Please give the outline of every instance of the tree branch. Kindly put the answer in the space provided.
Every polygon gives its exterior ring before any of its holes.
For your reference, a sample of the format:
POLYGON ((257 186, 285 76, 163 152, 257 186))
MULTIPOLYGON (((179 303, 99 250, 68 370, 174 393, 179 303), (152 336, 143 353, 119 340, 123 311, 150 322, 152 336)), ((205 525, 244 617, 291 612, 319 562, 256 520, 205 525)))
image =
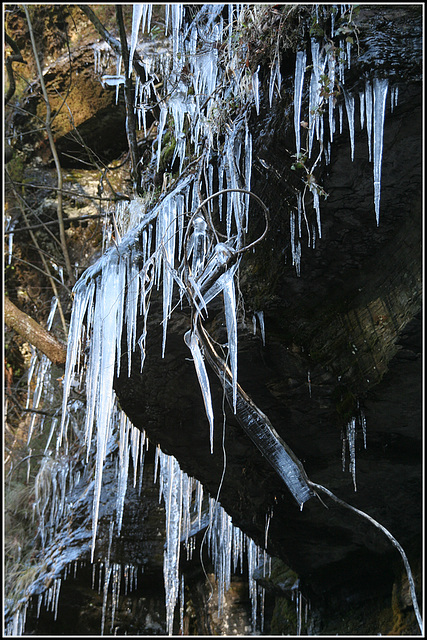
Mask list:
POLYGON ((138 177, 138 156, 136 130, 136 122, 133 103, 134 102, 133 95, 132 77, 128 75, 129 63, 129 52, 123 18, 122 5, 116 5, 116 15, 119 28, 123 61, 125 72, 124 90, 126 111, 126 131, 131 159, 131 175, 135 191, 137 191, 139 182, 138 177))
POLYGON ((72 284, 74 280, 74 277, 67 246, 63 219, 62 202, 62 195, 63 177, 58 155, 51 128, 51 111, 49 99, 43 77, 43 75, 38 54, 31 21, 27 7, 24 4, 24 9, 26 16, 28 27, 41 87, 46 107, 46 119, 45 126, 56 168, 58 180, 58 187, 57 210, 58 219, 61 244, 69 279, 72 284))
POLYGON ((5 97, 5 105, 7 105, 13 96, 15 92, 16 88, 15 78, 13 73, 12 62, 18 62, 26 64, 19 49, 14 40, 10 37, 5 30, 5 40, 7 44, 11 47, 14 53, 6 57, 5 64, 8 78, 9 82, 9 87, 5 97))
MULTIPOLYGON (((118 55, 123 56, 122 43, 112 36, 104 26, 91 8, 87 5, 78 4, 78 6, 81 10, 90 20, 99 34, 111 47, 118 55)), ((145 75, 145 69, 137 52, 134 53, 133 66, 135 71, 142 80, 145 75)))
MULTIPOLYGON (((58 220, 52 220, 47 222, 29 227, 19 227, 14 229, 10 231, 4 231, 4 236, 8 235, 13 234, 20 232, 25 232, 38 229, 43 228, 49 225, 58 225, 58 220)), ((98 219, 111 217, 112 213, 108 213, 101 214, 94 214, 74 217, 63 221, 70 224, 74 223, 78 221, 90 221, 98 219)))
POLYGON ((6 297, 4 300, 4 316, 6 325, 11 328, 47 356, 54 364, 59 365, 64 364, 66 360, 67 350, 66 346, 61 342, 51 333, 45 329, 29 316, 20 310, 6 297))
POLYGON ((109 32, 104 26, 91 8, 87 5, 80 4, 76 6, 78 6, 81 10, 89 19, 92 23, 100 35, 112 48, 118 55, 122 55, 122 50, 121 43, 109 33, 109 32))

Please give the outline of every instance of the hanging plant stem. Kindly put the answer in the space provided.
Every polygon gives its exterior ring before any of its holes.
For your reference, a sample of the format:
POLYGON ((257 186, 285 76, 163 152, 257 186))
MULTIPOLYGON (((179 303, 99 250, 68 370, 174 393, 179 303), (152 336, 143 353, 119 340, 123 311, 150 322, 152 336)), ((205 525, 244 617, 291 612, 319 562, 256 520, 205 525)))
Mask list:
POLYGON ((393 545, 399 552, 402 558, 408 578, 412 602, 418 625, 422 635, 423 631, 423 623, 417 600, 414 580, 407 556, 399 543, 389 531, 382 525, 368 514, 354 507, 338 497, 325 487, 309 480, 309 486, 314 490, 323 492, 338 504, 356 513, 370 522, 385 534, 387 538, 391 541, 393 545))

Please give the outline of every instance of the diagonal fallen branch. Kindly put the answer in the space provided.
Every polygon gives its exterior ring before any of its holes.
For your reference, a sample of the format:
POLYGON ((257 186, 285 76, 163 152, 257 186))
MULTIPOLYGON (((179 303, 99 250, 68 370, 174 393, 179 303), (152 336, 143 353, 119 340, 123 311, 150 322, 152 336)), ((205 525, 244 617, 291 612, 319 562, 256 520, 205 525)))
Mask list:
POLYGON ((51 333, 45 329, 32 318, 20 310, 5 296, 4 303, 4 317, 6 325, 13 329, 29 342, 43 353, 56 365, 61 365, 65 363, 67 350, 66 346, 61 342, 51 333))
MULTIPOLYGON (((256 406, 242 388, 237 383, 237 396, 236 417, 244 430, 285 483, 301 508, 305 502, 316 494, 312 487, 302 464, 276 431, 265 414, 256 406)), ((199 321, 200 332, 198 334, 204 347, 204 355, 212 368, 223 384, 230 407, 233 403, 232 396, 233 395, 231 371, 217 353, 214 348, 207 332, 199 321)))

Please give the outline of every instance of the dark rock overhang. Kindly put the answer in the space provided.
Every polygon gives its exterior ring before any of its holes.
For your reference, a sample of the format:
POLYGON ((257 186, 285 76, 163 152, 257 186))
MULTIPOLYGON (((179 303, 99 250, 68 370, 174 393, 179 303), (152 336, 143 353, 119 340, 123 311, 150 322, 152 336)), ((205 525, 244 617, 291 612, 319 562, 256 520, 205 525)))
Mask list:
MULTIPOLYGON (((253 122, 254 153, 253 190, 268 205, 271 215, 269 236, 239 268, 247 323, 239 326, 238 381, 301 461, 310 479, 326 486, 349 503, 369 513, 388 528, 414 558, 419 557, 421 538, 421 225, 421 88, 413 54, 418 32, 414 28, 407 68, 404 54, 393 58, 393 76, 396 80, 396 64, 400 64, 399 101, 392 114, 388 108, 385 121, 380 224, 376 225, 373 203, 373 181, 365 134, 355 123, 355 160, 351 162, 347 127, 334 141, 330 165, 324 168, 323 185, 329 197, 322 205, 322 237, 313 248, 302 247, 301 276, 295 274, 289 244, 289 207, 295 206, 295 186, 288 179, 293 145, 292 124, 283 122, 284 104, 261 108, 261 119, 253 122), (361 407, 368 425, 366 450, 360 426, 356 441, 356 494, 348 467, 341 469, 342 432, 361 407), (252 312, 264 310, 267 344, 251 331, 252 312)), ((273 513, 268 534, 268 551, 290 565, 314 594, 325 591, 325 576, 333 570, 335 588, 347 595, 375 574, 380 565, 384 571, 383 588, 390 589, 393 565, 401 560, 381 533, 345 510, 329 503, 329 510, 316 498, 309 499, 301 512, 288 490, 241 428, 224 401, 220 382, 210 375, 216 421, 213 456, 209 450, 209 428, 196 375, 182 336, 191 325, 185 308, 169 320, 166 355, 161 359, 161 314, 150 322, 143 374, 136 357, 128 379, 126 362, 114 388, 128 417, 167 453, 175 456, 185 472, 198 478, 214 497, 223 472, 222 427, 223 406, 227 416, 225 433, 226 469, 219 500, 236 524, 263 546, 267 514, 273 513)), ((223 317, 211 310, 206 324, 217 341, 226 342, 223 317)), ((405 12, 389 7, 396 21, 381 22, 375 29, 398 29, 405 12)), ((361 44, 367 45, 363 60, 369 55, 370 31, 362 24, 363 10, 360 16, 361 44)), ((251 226, 255 237, 262 227, 262 218, 255 205, 251 226)), ((357 61, 353 62, 352 74, 357 77, 357 61)))

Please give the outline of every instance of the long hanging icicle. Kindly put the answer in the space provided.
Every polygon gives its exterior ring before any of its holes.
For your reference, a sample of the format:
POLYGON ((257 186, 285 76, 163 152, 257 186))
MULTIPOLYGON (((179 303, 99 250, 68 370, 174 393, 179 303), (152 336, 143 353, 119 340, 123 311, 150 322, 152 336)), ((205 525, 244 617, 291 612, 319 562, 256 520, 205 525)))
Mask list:
POLYGON ((167 631, 168 635, 173 635, 173 620, 175 608, 179 595, 179 568, 180 546, 180 531, 182 515, 182 473, 176 460, 171 456, 167 456, 160 454, 160 463, 163 482, 163 497, 165 502, 166 512, 166 547, 164 555, 164 577, 166 597, 166 613, 167 631))
POLYGON ((298 51, 296 55, 295 80, 294 91, 294 124, 296 144, 296 151, 297 157, 300 152, 301 146, 301 106, 306 60, 306 53, 304 52, 298 51))
POLYGON ((384 78, 374 78, 373 85, 373 135, 374 133, 373 148, 374 178, 374 202, 377 226, 379 225, 381 185, 381 170, 383 150, 383 139, 386 99, 388 87, 388 80, 384 78))
POLYGON ((371 163, 372 159, 372 125, 373 105, 372 84, 367 80, 365 84, 365 98, 366 118, 366 122, 368 142, 369 160, 371 163))
POLYGON ((355 101, 354 96, 350 94, 345 90, 343 91, 344 95, 345 103, 349 127, 351 150, 351 160, 354 161, 354 131, 355 109, 355 101))
POLYGON ((197 336, 194 332, 187 332, 184 337, 185 342, 191 351, 197 375, 201 389, 206 412, 210 427, 210 448, 212 454, 213 452, 214 417, 212 406, 212 403, 209 380, 204 363, 197 336))

